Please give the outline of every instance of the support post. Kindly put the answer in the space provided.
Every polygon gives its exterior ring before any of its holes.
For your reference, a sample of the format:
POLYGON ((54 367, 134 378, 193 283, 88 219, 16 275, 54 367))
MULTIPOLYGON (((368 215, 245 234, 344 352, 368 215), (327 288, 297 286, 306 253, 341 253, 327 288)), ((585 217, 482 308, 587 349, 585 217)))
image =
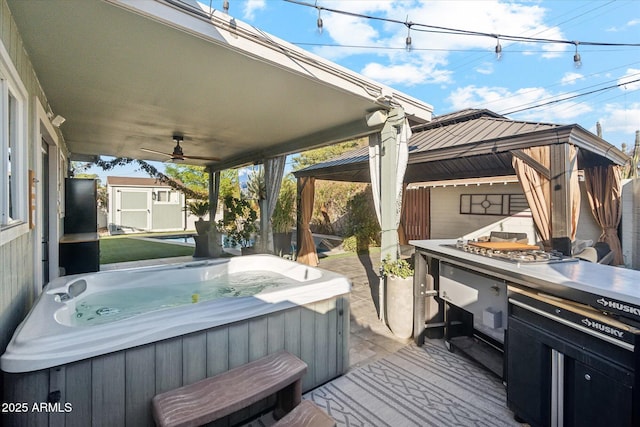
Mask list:
POLYGON ((213 171, 208 167, 208 180, 209 222, 210 226, 207 235, 207 252, 209 257, 216 258, 221 256, 223 251, 222 250, 221 240, 215 225, 215 217, 217 209, 219 195, 220 177, 220 171, 213 171))
MULTIPOLYGON (((394 261, 398 259, 400 255, 397 228, 397 217, 400 213, 398 202, 398 192, 403 190, 398 188, 398 181, 403 179, 406 165, 399 165, 400 154, 398 143, 399 133, 405 121, 404 110, 400 107, 394 107, 390 111, 377 141, 372 137, 369 142, 379 145, 377 152, 379 157, 378 168, 377 185, 371 187, 378 190, 380 195, 374 195, 374 198, 379 196, 378 212, 381 229, 381 261, 388 256, 394 261), (402 173, 402 177, 397 176, 402 173)), ((379 289, 380 312, 379 316, 382 321, 386 321, 385 280, 380 276, 379 289)), ((372 181, 376 174, 372 173, 372 181)))
POLYGON ((303 224, 301 211, 302 187, 301 179, 297 177, 296 182, 296 249, 294 253, 294 257, 297 258, 297 255, 301 247, 302 241, 302 228, 303 224))
POLYGON ((567 255, 571 256, 571 244, 572 210, 571 179, 573 171, 573 166, 570 152, 570 148, 568 144, 556 144, 550 146, 550 174, 551 178, 549 184, 551 187, 550 191, 551 199, 551 238, 553 248, 567 255))
POLYGON ((380 145, 381 143, 380 153, 381 157, 380 162, 380 201, 381 243, 381 256, 383 260, 388 253, 392 260, 396 260, 399 255, 397 228, 395 224, 396 188, 396 180, 398 156, 397 146, 398 128, 397 126, 404 117, 404 112, 400 109, 392 109, 386 122, 381 132, 380 145))

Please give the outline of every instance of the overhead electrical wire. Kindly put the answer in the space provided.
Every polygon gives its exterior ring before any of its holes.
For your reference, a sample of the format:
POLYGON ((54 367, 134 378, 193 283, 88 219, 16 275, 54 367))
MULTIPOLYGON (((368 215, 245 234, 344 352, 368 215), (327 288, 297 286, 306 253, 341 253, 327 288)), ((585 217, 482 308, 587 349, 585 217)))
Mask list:
POLYGON ((640 82, 640 78, 633 80, 624 82, 598 89, 561 98, 542 103, 532 106, 509 111, 505 112, 501 112, 498 114, 507 115, 512 114, 553 104, 588 95, 608 90, 627 85, 634 83, 640 82))
MULTIPOLYGON (((615 79, 606 81, 580 88, 579 90, 575 90, 568 93, 574 93, 580 91, 584 91, 615 82, 619 82, 620 78, 615 79)), ((549 96, 549 97, 526 103, 511 108, 519 108, 523 107, 540 102, 546 102, 547 100, 551 100, 556 99, 560 96, 567 95, 565 94, 561 94, 557 95, 549 96)), ((630 74, 623 77, 628 79, 636 76, 640 76, 640 73, 633 73, 635 74, 630 74)), ((501 99, 493 102, 502 102, 507 99, 519 96, 517 95, 512 95, 514 96, 501 98, 501 99)), ((621 83, 617 83, 618 87, 624 86, 630 83, 626 81, 621 83)), ((594 93, 590 91, 584 93, 594 93)), ((538 89, 532 89, 533 92, 538 89)), ((608 86, 612 88, 616 86, 608 86)), ((523 93, 525 94, 529 92, 529 91, 523 93)), ((490 104, 489 102, 484 105, 490 104)))

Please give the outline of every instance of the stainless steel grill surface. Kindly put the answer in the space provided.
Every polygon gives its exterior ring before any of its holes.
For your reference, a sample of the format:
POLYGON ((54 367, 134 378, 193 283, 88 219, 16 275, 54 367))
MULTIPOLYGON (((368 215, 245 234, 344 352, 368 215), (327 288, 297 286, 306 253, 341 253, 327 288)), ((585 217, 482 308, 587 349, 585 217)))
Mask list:
POLYGON ((536 250, 499 250, 483 248, 460 242, 453 245, 443 245, 450 247, 466 252, 475 254, 491 258, 498 259, 514 263, 546 263, 575 262, 579 259, 566 256, 560 252, 554 251, 545 251, 540 249, 536 250))

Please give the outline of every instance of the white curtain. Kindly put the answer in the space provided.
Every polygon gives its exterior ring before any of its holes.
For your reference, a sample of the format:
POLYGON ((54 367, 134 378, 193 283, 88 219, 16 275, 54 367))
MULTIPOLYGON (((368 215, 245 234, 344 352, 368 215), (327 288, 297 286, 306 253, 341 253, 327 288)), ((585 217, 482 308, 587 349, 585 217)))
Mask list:
POLYGON ((264 214, 266 219, 264 223, 267 224, 267 230, 261 234, 266 243, 265 250, 270 251, 274 251, 273 242, 273 233, 271 227, 271 221, 270 219, 274 211, 279 196, 285 165, 286 156, 279 156, 265 160, 264 165, 264 172, 266 192, 266 208, 264 214))
POLYGON ((400 224, 402 211, 402 200, 404 185, 404 179, 409 157, 408 142, 412 134, 407 118, 405 118, 399 130, 397 141, 397 162, 395 186, 396 201, 395 212, 395 225, 394 229, 397 230, 400 224))
MULTIPOLYGON (((394 214, 395 230, 399 227, 401 217, 402 201, 402 193, 404 185, 404 177, 406 170, 409 155, 408 146, 408 141, 412 134, 408 121, 405 117, 399 126, 396 140, 395 189, 396 200, 394 214)), ((382 222, 381 207, 381 151, 380 134, 377 133, 369 137, 369 161, 371 181, 374 205, 379 224, 383 226, 382 222)))
POLYGON ((381 144, 380 146, 381 138, 380 132, 369 136, 369 157, 370 177, 372 189, 375 212, 380 225, 382 223, 381 216, 381 210, 380 206, 381 202, 380 179, 380 170, 381 160, 380 156, 381 144))
MULTIPOLYGON (((403 110, 399 108, 393 108, 380 134, 370 136, 369 143, 370 176, 375 209, 381 228, 381 259, 385 259, 388 254, 394 261, 399 255, 399 240, 397 231, 401 220, 403 183, 408 160, 408 141, 411 135, 411 131, 403 110), (385 206, 381 206, 384 200, 385 206)), ((385 300, 384 279, 380 277, 379 287, 380 319, 385 320, 386 301, 385 300)))

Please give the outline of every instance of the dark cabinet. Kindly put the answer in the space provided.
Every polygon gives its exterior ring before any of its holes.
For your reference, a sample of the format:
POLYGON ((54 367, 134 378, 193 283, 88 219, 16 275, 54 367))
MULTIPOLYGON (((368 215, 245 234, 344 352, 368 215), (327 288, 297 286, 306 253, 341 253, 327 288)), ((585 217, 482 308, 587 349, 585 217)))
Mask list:
POLYGON ((507 334, 507 345, 506 372, 508 401, 510 409, 521 418, 525 420, 532 426, 544 426, 549 425, 551 394, 551 385, 550 348, 544 345, 541 341, 536 339, 534 331, 517 321, 509 320, 509 328, 507 334))
MULTIPOLYGON (((602 333, 621 326, 613 323, 606 323, 595 313, 593 319, 585 309, 574 312, 565 306, 558 307, 539 300, 518 297, 510 299, 509 314, 509 325, 506 344, 506 360, 507 404, 516 416, 533 426, 597 426, 610 427, 637 426, 638 396, 635 374, 637 358, 634 354, 635 346, 611 338, 602 333), (594 318, 601 322, 600 332, 592 332, 586 327, 594 318)), ((634 336, 638 330, 620 328, 624 333, 634 336)))
POLYGON ((67 178, 65 181, 65 206, 64 229, 65 234, 88 233, 92 233, 97 232, 97 183, 95 179, 89 179, 67 178))
POLYGON ((574 360, 569 364, 565 381, 567 385, 566 391, 565 414, 566 425, 583 426, 633 426, 631 417, 632 399, 632 388, 607 375, 601 373, 590 366, 574 360))
POLYGON ((84 179, 66 178, 65 183, 65 205, 64 234, 60 241, 59 249, 60 267, 64 270, 63 274, 67 275, 99 271, 99 239, 97 231, 97 182, 93 179, 84 179))

